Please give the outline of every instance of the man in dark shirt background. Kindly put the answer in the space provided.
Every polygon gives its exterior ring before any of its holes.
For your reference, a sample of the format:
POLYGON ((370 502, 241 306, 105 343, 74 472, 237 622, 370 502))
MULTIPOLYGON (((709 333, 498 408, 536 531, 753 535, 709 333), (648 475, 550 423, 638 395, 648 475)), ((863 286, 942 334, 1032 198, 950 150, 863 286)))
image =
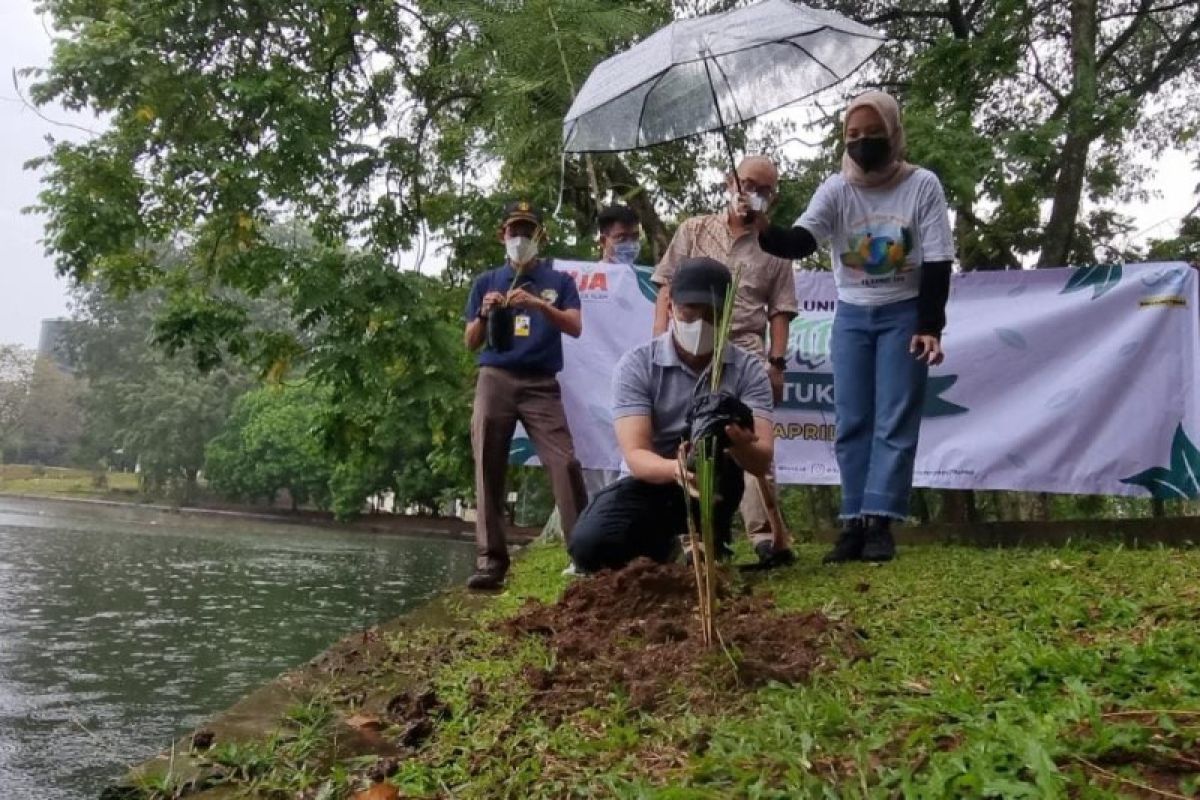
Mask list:
POLYGON ((477 504, 476 535, 478 553, 475 573, 468 580, 467 587, 478 591, 502 587, 509 563, 504 523, 505 482, 510 445, 517 421, 522 422, 547 473, 567 540, 587 499, 580 467, 576 458, 556 376, 563 366, 562 333, 576 338, 582 333, 581 303, 573 277, 554 270, 550 259, 537 259, 538 244, 544 237, 540 213, 525 200, 507 204, 500 234, 507 254, 506 264, 476 278, 467 303, 464 342, 469 349, 480 353, 471 430, 475 464, 477 504), (487 345, 488 316, 502 308, 512 313, 511 344, 499 350, 487 345))

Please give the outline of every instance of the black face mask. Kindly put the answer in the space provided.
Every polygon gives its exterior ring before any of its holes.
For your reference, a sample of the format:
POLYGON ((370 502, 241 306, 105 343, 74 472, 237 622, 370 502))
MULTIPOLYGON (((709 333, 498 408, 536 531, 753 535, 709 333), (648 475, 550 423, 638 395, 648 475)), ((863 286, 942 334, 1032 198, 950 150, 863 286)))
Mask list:
POLYGON ((890 144, 889 139, 885 137, 866 137, 850 141, 846 145, 846 150, 851 159, 855 162, 866 172, 877 170, 887 165, 891 161, 890 144))

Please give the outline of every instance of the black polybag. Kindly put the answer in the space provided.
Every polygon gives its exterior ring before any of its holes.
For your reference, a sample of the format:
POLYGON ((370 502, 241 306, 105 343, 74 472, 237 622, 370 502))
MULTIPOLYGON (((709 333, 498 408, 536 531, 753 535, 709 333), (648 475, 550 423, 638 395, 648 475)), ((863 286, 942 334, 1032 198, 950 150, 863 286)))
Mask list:
POLYGON ((493 306, 486 318, 486 342, 487 348, 495 352, 507 352, 512 348, 515 331, 515 322, 513 310, 506 306, 493 306))
POLYGON ((718 391, 701 395, 694 398, 688 413, 689 439, 694 453, 700 440, 711 437, 715 439, 717 450, 725 450, 730 444, 725 428, 731 422, 751 431, 754 427, 752 411, 748 406, 731 393, 724 391, 718 391))
MULTIPOLYGON (((515 313, 513 308, 506 305, 497 305, 492 308, 486 319, 486 347, 494 352, 506 352, 512 349, 515 333, 515 313)), ((525 274, 517 278, 512 288, 517 288, 533 282, 531 278, 525 274)))

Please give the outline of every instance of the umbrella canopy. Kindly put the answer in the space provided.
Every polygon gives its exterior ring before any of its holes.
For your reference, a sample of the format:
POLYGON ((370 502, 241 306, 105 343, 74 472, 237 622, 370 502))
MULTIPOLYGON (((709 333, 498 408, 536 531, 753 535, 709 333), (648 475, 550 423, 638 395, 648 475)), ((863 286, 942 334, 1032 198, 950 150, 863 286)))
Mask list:
POLYGON ((740 123, 823 90, 845 79, 873 55, 884 40, 883 34, 836 13, 811 8, 785 0, 764 0, 755 4, 719 14, 674 22, 635 46, 598 64, 579 92, 564 121, 564 148, 569 152, 596 152, 633 150, 740 123))

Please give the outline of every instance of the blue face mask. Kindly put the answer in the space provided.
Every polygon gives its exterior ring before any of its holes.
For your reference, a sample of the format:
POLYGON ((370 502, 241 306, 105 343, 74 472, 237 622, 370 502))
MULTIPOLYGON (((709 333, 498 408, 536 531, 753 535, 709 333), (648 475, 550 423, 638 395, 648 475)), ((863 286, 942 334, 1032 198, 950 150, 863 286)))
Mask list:
POLYGON ((640 241, 634 241, 630 242, 618 242, 613 244, 612 251, 613 257, 617 263, 630 264, 634 263, 640 251, 640 241))

